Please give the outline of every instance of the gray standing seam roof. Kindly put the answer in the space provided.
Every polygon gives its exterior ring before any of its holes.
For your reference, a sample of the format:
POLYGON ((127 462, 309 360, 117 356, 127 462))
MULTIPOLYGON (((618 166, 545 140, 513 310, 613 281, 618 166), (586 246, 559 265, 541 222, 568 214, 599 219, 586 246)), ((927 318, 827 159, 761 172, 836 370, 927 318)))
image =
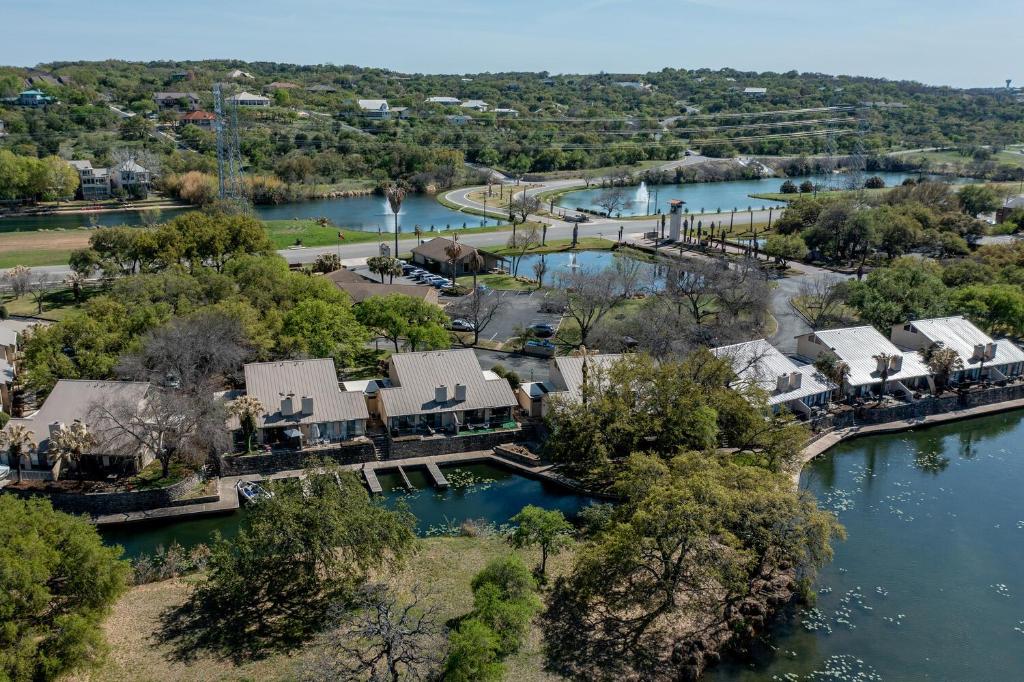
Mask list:
POLYGON ((378 395, 384 412, 388 417, 490 408, 512 407, 518 404, 509 384, 505 379, 489 380, 485 378, 476 355, 471 349, 406 353, 392 355, 391 361, 397 385, 379 390, 378 395), (435 389, 440 386, 447 386, 450 399, 444 402, 436 402, 435 389), (456 384, 466 385, 466 399, 460 402, 454 399, 456 384))
POLYGON ((981 360, 975 356, 974 346, 996 342, 996 357, 986 362, 990 365, 1000 365, 1024 362, 1024 352, 1008 340, 996 341, 962 316, 947 317, 913 321, 908 323, 932 342, 940 342, 946 347, 955 351, 961 359, 965 369, 971 369, 981 365, 981 360))
MULTIPOLYGON (((565 384, 564 389, 570 399, 575 400, 582 400, 581 392, 583 381, 583 356, 561 356, 555 358, 555 364, 565 384)), ((592 370, 588 379, 593 379, 595 370, 598 373, 606 372, 608 368, 624 356, 620 354, 600 354, 588 356, 588 364, 592 370)))
POLYGON ((293 425, 368 419, 369 415, 362 393, 345 392, 340 389, 333 359, 293 360, 246 364, 244 369, 247 394, 258 399, 267 411, 262 420, 261 427, 289 427, 293 425), (281 412, 281 400, 289 395, 293 396, 295 410, 300 413, 285 417, 281 412), (301 414, 301 397, 313 398, 313 412, 307 415, 301 414))
POLYGON ((902 365, 899 371, 891 372, 888 376, 888 381, 894 381, 929 376, 931 372, 916 352, 905 352, 896 347, 892 342, 871 326, 856 327, 812 332, 815 336, 849 366, 850 372, 846 381, 851 386, 857 386, 873 384, 882 381, 874 356, 882 353, 902 356, 902 365))

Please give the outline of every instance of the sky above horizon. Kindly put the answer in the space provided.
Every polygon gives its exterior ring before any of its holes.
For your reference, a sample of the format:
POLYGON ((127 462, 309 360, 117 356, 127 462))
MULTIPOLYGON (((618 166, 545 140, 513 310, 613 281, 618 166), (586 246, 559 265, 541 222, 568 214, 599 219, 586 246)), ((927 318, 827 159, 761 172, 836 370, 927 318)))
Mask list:
POLYGON ((510 4, 464 0, 356 2, 349 0, 219 0, 179 0, 175 2, 98 5, 69 0, 0 0, 5 25, 0 42, 0 64, 26 66, 55 61, 117 59, 150 61, 222 58, 307 64, 350 64, 415 73, 463 73, 546 70, 552 73, 640 73, 671 68, 729 67, 751 71, 805 71, 914 80, 929 84, 963 87, 1002 86, 1008 77, 1020 86, 1024 76, 1016 32, 1024 23, 1024 2, 1007 0, 860 0, 851 3, 832 0, 523 0, 510 4))

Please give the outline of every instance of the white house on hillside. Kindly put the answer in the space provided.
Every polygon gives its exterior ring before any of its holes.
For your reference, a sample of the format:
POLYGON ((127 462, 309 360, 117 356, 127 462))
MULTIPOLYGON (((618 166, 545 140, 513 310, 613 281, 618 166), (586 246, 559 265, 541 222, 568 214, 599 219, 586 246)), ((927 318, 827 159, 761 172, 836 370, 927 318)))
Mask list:
POLYGON ((462 101, 461 108, 483 112, 487 111, 489 107, 488 103, 482 100, 471 99, 463 102, 462 101))
POLYGON ((390 112, 388 103, 386 99, 359 99, 357 102, 359 108, 363 114, 369 118, 382 120, 390 118, 390 112))
POLYGON ((455 106, 460 104, 459 98, 447 96, 431 96, 426 99, 425 102, 431 104, 438 104, 446 106, 455 106))
POLYGON ((261 95, 250 93, 245 90, 228 98, 227 101, 238 106, 270 106, 272 100, 261 95))

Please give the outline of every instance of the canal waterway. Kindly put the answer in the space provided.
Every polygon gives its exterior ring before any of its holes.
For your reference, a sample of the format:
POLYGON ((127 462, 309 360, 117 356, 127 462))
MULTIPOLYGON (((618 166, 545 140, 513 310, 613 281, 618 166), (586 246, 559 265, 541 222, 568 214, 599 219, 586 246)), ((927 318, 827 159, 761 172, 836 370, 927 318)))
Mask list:
POLYGON ((1014 412, 897 434, 863 438, 839 445, 804 468, 801 485, 817 497, 821 505, 834 511, 847 529, 848 539, 836 547, 834 561, 822 571, 817 582, 818 602, 775 630, 760 646, 755 662, 724 666, 707 675, 713 681, 810 680, 920 680, 995 681, 1024 679, 1024 464, 1024 412, 1014 412))
MULTIPOLYGON (((417 532, 423 536, 457 533, 464 522, 473 521, 488 526, 500 527, 528 504, 561 511, 571 518, 581 509, 593 502, 592 498, 572 493, 548 482, 522 476, 507 469, 487 463, 473 463, 441 468, 450 485, 448 489, 440 490, 433 488, 424 469, 415 467, 405 470, 415 489, 407 492, 396 470, 377 474, 384 490, 380 497, 386 505, 393 506, 401 501, 417 517, 417 532)), ((100 533, 106 543, 122 545, 128 558, 152 552, 176 542, 186 549, 210 541, 212 533, 216 531, 229 538, 235 536, 242 524, 246 510, 210 517, 162 522, 146 522, 100 527, 100 533)))

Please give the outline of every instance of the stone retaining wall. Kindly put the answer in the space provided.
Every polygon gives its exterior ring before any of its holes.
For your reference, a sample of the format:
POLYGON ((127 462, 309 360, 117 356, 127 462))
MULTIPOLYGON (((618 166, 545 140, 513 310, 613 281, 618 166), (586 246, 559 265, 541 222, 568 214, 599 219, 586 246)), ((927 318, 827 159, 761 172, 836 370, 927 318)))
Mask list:
POLYGON ((416 457, 421 457, 482 450, 490 450, 502 444, 529 440, 533 433, 531 428, 525 427, 518 430, 505 430, 481 434, 446 437, 437 437, 415 440, 391 440, 389 459, 402 459, 416 457))
POLYGON ((35 490, 23 490, 8 488, 7 492, 29 499, 39 497, 49 499, 54 508, 71 513, 82 513, 98 516, 110 514, 132 512, 164 507, 206 503, 219 500, 219 495, 188 499, 182 499, 200 483, 200 475, 195 473, 179 482, 161 489, 102 493, 51 493, 35 490))
POLYGON ((358 442, 349 444, 339 444, 333 447, 325 447, 307 450, 281 451, 264 454, 242 455, 225 455, 220 457, 220 465, 221 475, 225 477, 255 474, 268 474, 280 471, 303 469, 307 461, 315 457, 334 461, 344 464, 372 461, 374 457, 373 443, 367 442, 358 442))
POLYGON ((995 387, 927 398, 911 403, 884 408, 862 407, 856 409, 856 423, 872 424, 921 418, 926 416, 979 406, 1024 398, 1024 384, 1018 383, 1000 387, 995 387))

